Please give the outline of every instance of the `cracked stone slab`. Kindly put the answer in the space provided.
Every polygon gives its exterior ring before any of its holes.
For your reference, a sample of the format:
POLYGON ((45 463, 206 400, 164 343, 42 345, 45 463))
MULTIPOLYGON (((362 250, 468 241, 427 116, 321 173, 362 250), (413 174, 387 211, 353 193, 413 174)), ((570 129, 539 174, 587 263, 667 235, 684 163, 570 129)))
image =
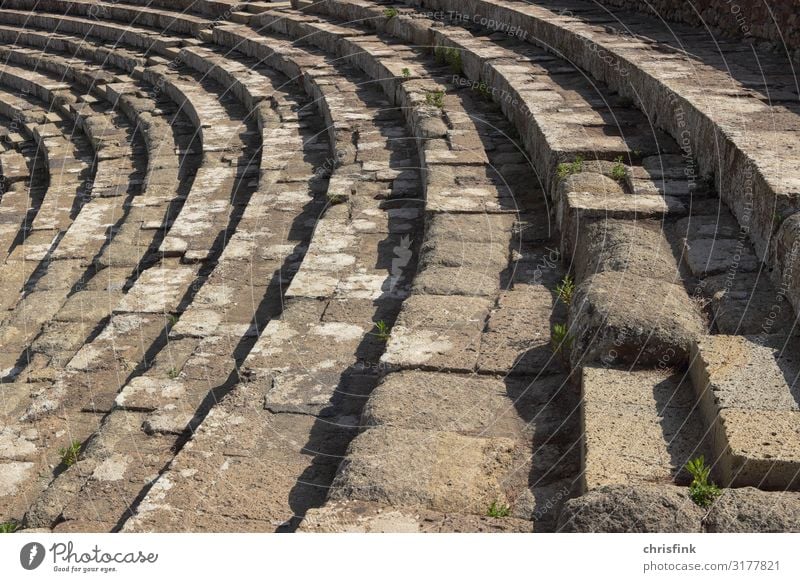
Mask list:
POLYGON ((412 429, 453 432, 467 436, 502 437, 523 441, 531 441, 535 434, 541 439, 552 437, 564 421, 565 412, 558 403, 559 395, 568 391, 564 376, 544 376, 530 383, 496 377, 414 371, 389 373, 373 392, 364 407, 362 422, 365 426, 388 426, 412 429))
POLYGON ((156 410, 168 404, 173 404, 180 401, 185 392, 184 383, 180 380, 154 378, 149 376, 140 376, 133 379, 126 384, 115 398, 115 406, 123 409, 136 410, 156 410))
POLYGON ((414 367, 422 365, 429 367, 466 370, 474 370, 479 353, 481 331, 490 305, 489 299, 458 296, 436 296, 412 295, 404 304, 381 359, 382 363, 402 367, 414 367))

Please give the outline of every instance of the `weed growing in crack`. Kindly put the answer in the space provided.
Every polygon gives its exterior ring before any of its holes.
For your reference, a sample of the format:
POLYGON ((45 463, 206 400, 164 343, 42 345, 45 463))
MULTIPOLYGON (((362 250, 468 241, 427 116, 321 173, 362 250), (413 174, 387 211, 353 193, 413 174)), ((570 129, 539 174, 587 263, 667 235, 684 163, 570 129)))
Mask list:
POLYGON ((388 341, 390 334, 390 328, 386 322, 382 320, 375 323, 377 331, 376 335, 380 340, 384 341, 388 341))
POLYGON ((60 448, 58 452, 61 457, 61 462, 64 466, 69 467, 73 465, 77 462, 81 446, 81 442, 75 439, 68 447, 60 448))
POLYGON ((0 523, 0 533, 12 533, 16 532, 19 528, 19 524, 15 521, 7 521, 9 522, 0 523))
POLYGON ((571 304, 575 289, 575 284, 573 279, 570 275, 566 275, 556 287, 556 291, 560 300, 567 305, 571 304))
POLYGON ((449 66, 454 74, 459 75, 463 75, 463 67, 462 58, 461 54, 459 50, 455 48, 448 48, 446 54, 446 62, 449 66))
POLYGON ((389 8, 384 9, 383 13, 385 18, 388 20, 390 20, 398 16, 399 12, 396 8, 392 7, 387 7, 389 8))
POLYGON ((402 75, 404 79, 408 79, 411 77, 411 73, 409 69, 410 68, 403 68, 402 71, 402 75))
POLYGON ((488 509, 487 514, 489 517, 498 518, 502 518, 507 517, 511 514, 511 509, 509 505, 502 503, 498 501, 493 501, 488 509))
POLYGON ((570 175, 579 173, 583 171, 583 159, 581 156, 577 156, 573 162, 568 162, 560 163, 557 168, 558 178, 560 181, 570 175))
POLYGON ((554 353, 559 356, 564 364, 567 365, 568 361, 568 353, 572 346, 573 338, 569 335, 567 325, 560 323, 558 324, 554 324, 551 333, 551 346, 554 353))
POLYGON ((172 314, 168 316, 168 324, 170 328, 173 328, 178 322, 178 318, 176 315, 172 314))
POLYGON ((180 374, 179 370, 173 367, 168 370, 167 374, 170 379, 177 379, 180 374))
POLYGON ((693 478, 689 488, 690 496, 695 503, 701 507, 708 507, 721 493, 721 489, 711 482, 709 480, 711 468, 705 465, 704 456, 702 455, 686 463, 686 469, 693 478))
POLYGON ((426 93, 426 105, 435 107, 439 109, 443 109, 444 105, 444 91, 439 90, 435 91, 430 91, 426 93))
POLYGON ((627 174, 627 171, 623 162, 623 156, 619 156, 615 159, 615 163, 611 171, 611 176, 614 180, 619 181, 624 180, 627 174))

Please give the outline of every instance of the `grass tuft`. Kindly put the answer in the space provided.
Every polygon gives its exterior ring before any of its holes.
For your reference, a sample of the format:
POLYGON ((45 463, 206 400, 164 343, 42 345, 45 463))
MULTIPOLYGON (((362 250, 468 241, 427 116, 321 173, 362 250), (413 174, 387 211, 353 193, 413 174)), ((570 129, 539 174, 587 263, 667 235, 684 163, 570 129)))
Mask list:
POLYGON ((444 105, 444 91, 439 90, 435 91, 430 91, 426 93, 426 105, 435 107, 439 109, 443 109, 444 105))
POLYGON ((558 165, 557 171, 559 180, 562 180, 570 175, 579 173, 583 171, 583 159, 581 156, 577 156, 573 162, 565 162, 558 165))
POLYGON ((0 533, 12 533, 16 532, 19 528, 19 524, 15 521, 10 521, 6 522, 0 523, 0 533))
POLYGON ((571 304, 575 289, 575 284, 573 279, 570 275, 566 275, 556 287, 556 291, 560 300, 567 305, 571 304))
POLYGON ((392 7, 387 7, 389 8, 384 9, 383 13, 386 19, 390 20, 395 17, 398 16, 399 12, 396 8, 392 7))
POLYGON ((81 448, 81 441, 75 440, 67 447, 59 449, 59 454, 61 457, 61 462, 64 466, 69 467, 75 464, 78 460, 79 453, 81 448))
POLYGON ((509 505, 502 503, 498 501, 493 501, 488 509, 487 514, 489 517, 498 518, 502 518, 507 517, 511 514, 511 509, 509 505))
POLYGON ((554 353, 559 356, 566 365, 568 360, 568 353, 572 346, 573 338, 569 335, 567 325, 562 323, 558 323, 553 325, 551 332, 551 346, 554 353))
POLYGON ((390 328, 386 322, 382 320, 375 323, 377 331, 376 335, 380 340, 384 341, 388 341, 390 334, 390 328))
POLYGON ((611 176, 614 180, 619 181, 624 180, 627 174, 627 171, 623 162, 623 156, 619 156, 615 159, 615 163, 611 171, 611 176))
POLYGON ((702 455, 686 463, 686 469, 693 478, 689 488, 690 496, 695 503, 701 507, 708 507, 721 493, 721 489, 709 480, 711 468, 705 465, 704 456, 702 455))

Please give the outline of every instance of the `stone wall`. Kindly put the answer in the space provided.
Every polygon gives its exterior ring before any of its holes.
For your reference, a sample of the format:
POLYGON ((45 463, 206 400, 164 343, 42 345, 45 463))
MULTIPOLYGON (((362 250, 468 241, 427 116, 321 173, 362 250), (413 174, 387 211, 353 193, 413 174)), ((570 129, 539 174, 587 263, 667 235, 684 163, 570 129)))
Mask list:
POLYGON ((794 0, 598 0, 607 6, 627 8, 651 14, 656 13, 666 20, 686 23, 697 26, 708 26, 713 33, 721 36, 751 39, 756 42, 765 42, 775 43, 777 49, 785 45, 787 50, 796 60, 800 61, 800 1, 794 0))

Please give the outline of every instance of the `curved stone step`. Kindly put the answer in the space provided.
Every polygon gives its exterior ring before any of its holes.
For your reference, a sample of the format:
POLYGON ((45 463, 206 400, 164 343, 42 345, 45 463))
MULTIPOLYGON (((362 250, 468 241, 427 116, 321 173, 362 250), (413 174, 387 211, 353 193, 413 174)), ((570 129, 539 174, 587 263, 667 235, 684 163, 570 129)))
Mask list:
POLYGON ((782 252, 780 247, 791 248, 797 241, 796 194, 799 180, 793 167, 791 143, 800 119, 791 104, 797 97, 793 81, 785 76, 787 68, 775 55, 757 54, 745 60, 735 42, 721 49, 719 43, 699 39, 674 46, 674 31, 665 31, 661 22, 639 15, 617 14, 622 29, 607 24, 607 12, 585 2, 575 2, 568 8, 545 0, 534 3, 506 0, 417 0, 412 3, 425 9, 479 16, 512 33, 562 56, 638 104, 656 124, 678 141, 685 153, 697 159, 701 175, 714 175, 720 195, 748 232, 758 257, 774 268, 776 285, 789 276, 787 293, 796 310, 800 304, 800 294, 791 274, 796 271, 794 253, 782 252), (730 58, 735 66, 724 66, 723 61, 730 58), (765 87, 765 71, 770 79, 765 87))
MULTIPOLYGON (((406 165, 415 167, 408 140, 398 131, 399 117, 355 71, 333 66, 316 57, 315 76, 304 81, 339 144, 353 144, 347 149, 340 149, 331 168, 331 183, 326 194, 330 198, 337 181, 351 177, 346 201, 328 207, 317 223, 306 255, 286 292, 287 303, 280 319, 271 319, 243 362, 244 379, 207 416, 193 436, 138 506, 138 512, 123 526, 125 531, 180 528, 181 519, 190 519, 196 529, 274 529, 295 520, 292 513, 320 502, 332 477, 336 462, 352 435, 353 415, 376 380, 369 362, 376 362, 382 342, 373 336, 372 321, 394 319, 406 268, 414 267, 413 257, 406 257, 401 267, 388 263, 383 248, 402 245, 402 234, 415 232, 413 213, 390 213, 413 189, 396 179, 406 165), (259 497, 259 511, 240 516, 239 492, 207 478, 211 476, 206 464, 222 462, 237 483, 254 483, 245 494, 259 497), (180 501, 184 488, 204 491, 203 500, 190 508, 180 501), (251 437, 242 441, 231 419, 244 414, 251 437), (336 277, 332 285, 317 286, 315 279, 328 279, 336 277), (228 456, 231 446, 240 449, 235 462, 228 456), (269 474, 270 488, 257 486, 269 474), (385 286, 396 276, 397 291, 385 286), (269 453, 262 452, 261 443, 269 443, 269 453), (217 509, 233 503, 232 512, 217 509), (162 490, 169 485, 170 493, 165 497, 162 490), (251 427, 261 427, 254 437, 251 427), (228 436, 221 442, 220 430, 228 436)), ((313 55, 293 48, 283 61, 283 69, 303 66, 313 55)), ((265 38, 256 39, 263 51, 281 50, 289 45, 265 38)))
MULTIPOLYGON (((409 124, 415 130, 429 180, 427 212, 429 221, 420 268, 412 294, 404 304, 382 361, 391 370, 396 367, 445 371, 474 371, 479 363, 478 346, 485 340, 487 359, 480 365, 486 372, 496 369, 499 374, 534 374, 551 360, 548 343, 552 294, 534 278, 535 264, 545 252, 534 244, 549 237, 546 224, 540 220, 526 226, 524 236, 516 237, 512 233, 521 231, 503 207, 503 198, 519 194, 518 206, 524 211, 538 207, 531 187, 515 177, 507 193, 498 188, 500 204, 492 205, 488 187, 481 204, 448 207, 445 199, 439 206, 430 182, 433 172, 475 175, 498 154, 510 157, 517 147, 499 148, 505 133, 479 128, 472 119, 483 117, 502 123, 498 116, 465 95, 444 96, 441 113, 425 103, 424 82, 403 78, 399 64, 406 62, 418 75, 442 76, 442 68, 397 42, 387 49, 379 39, 334 25, 322 24, 285 10, 277 27, 308 43, 323 47, 357 65, 379 82, 388 96, 408 106, 403 108, 409 124), (530 322, 523 334, 513 323, 534 320, 536 339, 523 350, 533 352, 536 345, 546 354, 524 366, 508 340, 521 344, 532 332, 530 322), (486 269, 485 283, 447 280, 449 269, 475 271, 475 267, 486 269), (520 267, 516 289, 499 293, 505 270, 520 267), (446 121, 442 133, 427 133, 421 120, 437 116, 446 121), (509 269, 509 246, 519 251, 509 269), (362 51, 352 46, 363 41, 362 51), (487 145, 493 138, 499 146, 487 145), (397 74, 387 75, 394 68, 397 74)), ((503 441, 503 448, 514 455, 504 457, 494 476, 496 488, 487 490, 462 511, 484 513, 493 502, 503 504, 512 500, 520 516, 539 519, 541 529, 548 522, 547 499, 568 495, 570 484, 557 481, 570 474, 570 452, 578 454, 575 445, 548 443, 532 450, 524 437, 503 441), (533 467, 506 474, 511 458, 533 460, 533 467), (522 476, 535 473, 534 485, 529 491, 522 476)), ((400 505, 407 504, 448 511, 460 503, 458 493, 440 484, 442 479, 457 479, 454 466, 442 466, 441 478, 432 479, 426 494, 421 481, 392 486, 391 459, 404 457, 408 450, 384 449, 385 463, 374 463, 373 447, 383 450, 392 439, 379 437, 383 429, 369 428, 352 443, 333 488, 332 496, 400 505), (363 497, 380 491, 383 483, 386 497, 379 499, 363 497), (360 468, 349 472, 350 460, 360 468), (375 489, 366 484, 374 479, 375 489)), ((463 443, 479 458, 501 443, 466 437, 463 443)), ((438 431, 406 429, 406 445, 427 438, 437 438, 438 431)), ((540 380, 533 382, 534 389, 546 385, 540 380)), ((223 27, 228 35, 232 27, 223 27)), ((519 414, 527 412, 523 404, 519 414)), ((484 477, 475 475, 476 483, 484 477)))
POLYGON ((768 336, 738 336, 719 335, 703 337, 695 343, 692 354, 691 375, 703 415, 711 430, 712 442, 722 482, 730 487, 751 486, 767 489, 787 490, 800 488, 800 457, 800 431, 797 426, 800 415, 800 393, 796 338, 778 335, 768 336))
MULTIPOLYGON (((5 258, 18 240, 24 236, 29 217, 33 214, 46 190, 49 177, 45 152, 39 148, 33 138, 25 136, 26 132, 16 118, 5 118, 0 126, 2 138, 0 157, 0 231, 0 256, 5 258)), ((21 287, 20 281, 17 288, 21 287)))
MULTIPOLYGON (((112 342, 119 343, 119 338, 116 336, 119 330, 115 331, 113 324, 109 329, 107 333, 105 339, 102 333, 98 338, 100 347, 102 348, 103 340, 110 339, 112 342)), ((138 359, 137 352, 134 345, 130 346, 129 350, 133 350, 126 354, 124 345, 118 345, 120 353, 130 357, 132 361, 136 361, 138 359)), ((152 324, 148 329, 151 331, 143 330, 143 334, 144 333, 155 339, 159 335, 158 330, 159 328, 152 324), (152 333, 155 332, 155 335, 152 333)), ((132 323, 135 327, 139 324, 129 317, 126 319, 124 315, 116 319, 121 319, 123 327, 126 325, 131 325, 132 323), (130 323, 126 323, 127 320, 130 323)), ((152 285, 153 283, 158 284, 157 280, 150 281, 145 276, 145 281, 141 283, 143 288, 149 289, 148 285, 152 285)), ((75 363, 79 368, 82 366, 91 365, 91 361, 84 362, 84 364, 81 364, 82 359, 80 353, 76 362, 75 363)), ((89 404, 90 408, 96 408, 96 405, 100 406, 102 410, 103 405, 102 402, 98 404, 97 402, 91 401, 89 404)), ((123 310, 130 310, 132 307, 127 307, 123 305, 123 310)), ((89 360, 93 359, 92 353, 88 353, 89 360)), ((138 311, 139 309, 136 305, 132 308, 138 311)), ((144 322, 146 325, 150 325, 149 320, 144 322)), ((46 400, 47 396, 45 393, 42 398, 46 400)), ((158 272, 154 272, 151 274, 158 276, 158 272)), ((169 446, 165 449, 169 451, 169 446)), ((112 386, 116 385, 115 384, 109 384, 112 386)), ((135 293, 134 291, 133 297, 135 297, 135 293)), ((151 323, 155 324, 155 320, 151 323)), ((82 360, 86 360, 85 356, 82 360)), ((150 271, 145 272, 150 274, 150 271)), ((121 87, 117 87, 118 90, 121 87)), ((207 134, 210 132, 206 132, 207 134)), ((91 380, 90 383, 91 386, 91 380)))
MULTIPOLYGON (((150 415, 154 417, 151 421, 145 419, 145 428, 149 427, 154 433, 159 434, 165 431, 169 433, 173 431, 180 433, 184 431, 183 427, 176 422, 180 419, 176 418, 170 422, 164 423, 164 412, 169 417, 181 416, 169 411, 169 406, 163 411, 158 411, 157 413, 150 415)), ((41 519, 44 515, 39 515, 40 513, 52 515, 52 512, 46 508, 48 504, 48 498, 52 499, 55 497, 57 500, 59 492, 57 487, 52 492, 52 496, 48 493, 45 497, 32 512, 29 513, 29 519, 41 519)), ((68 522, 63 526, 67 528, 74 527, 81 527, 80 520, 74 519, 75 514, 71 512, 71 506, 69 506, 62 511, 68 522)), ((111 419, 113 417, 109 417, 107 430, 101 432, 99 438, 105 438, 101 435, 108 435, 108 438, 112 438, 115 433, 114 424, 111 419)), ((214 344, 219 344, 220 338, 218 337, 209 337, 209 346, 214 346, 214 344)), ((179 336, 188 333, 191 335, 191 325, 189 326, 183 326, 183 330, 179 332, 179 336)), ((206 355, 194 366, 196 367, 206 363, 208 355, 206 355)), ((62 495, 64 492, 64 488, 69 488, 69 479, 60 487, 62 495)), ((176 327, 176 331, 182 328, 181 324, 184 319, 180 319, 176 327)), ((198 295, 198 298, 202 300, 203 291, 207 288, 204 287, 198 295)), ((277 176, 272 179, 272 183, 277 182, 277 176)), ((226 265, 227 270, 232 270, 230 265, 226 265)), ((124 508, 120 508, 120 516, 123 512, 124 508)), ((203 313, 202 311, 198 313, 202 318, 203 313)), ((95 523, 95 528, 99 524, 95 523)), ((246 239, 241 242, 247 242, 246 239)), ((92 455, 96 458, 98 455, 92 455)), ((196 390, 195 394, 199 394, 196 390)), ((190 414, 188 418, 192 418, 190 414)), ((186 420, 183 421, 185 424, 186 420)), ((131 500, 130 496, 128 499, 131 500)))
MULTIPOLYGON (((32 311, 23 308, 4 321, 4 351, 20 353, 20 361, 28 358, 25 352, 34 338, 38 335, 42 324, 58 311, 75 285, 84 278, 94 259, 106 244, 106 231, 125 217, 125 206, 138 191, 135 178, 138 172, 133 138, 134 132, 127 122, 100 107, 87 106, 76 92, 64 91, 56 94, 48 77, 6 64, 2 73, 2 80, 23 91, 37 91, 55 107, 60 103, 69 103, 68 109, 93 144, 96 152, 95 163, 96 170, 92 182, 86 186, 85 199, 75 200, 64 216, 52 215, 54 222, 41 224, 50 217, 42 212, 53 209, 43 205, 39 210, 32 225, 33 229, 62 229, 58 242, 48 251, 47 260, 33 275, 33 279, 26 284, 22 299, 25 303, 40 306, 32 311), (40 319, 29 320, 30 315, 38 310, 40 319)), ((24 60, 24 56, 4 47, 7 60, 24 60)))
POLYGON ((211 25, 210 21, 205 18, 173 10, 163 10, 149 6, 132 6, 119 2, 97 2, 85 0, 44 0, 40 2, 25 0, 4 0, 3 8, 14 10, 32 10, 46 12, 53 12, 90 18, 95 21, 104 20, 117 20, 128 23, 134 23, 138 26, 157 28, 167 37, 176 34, 195 35, 201 30, 211 25))

